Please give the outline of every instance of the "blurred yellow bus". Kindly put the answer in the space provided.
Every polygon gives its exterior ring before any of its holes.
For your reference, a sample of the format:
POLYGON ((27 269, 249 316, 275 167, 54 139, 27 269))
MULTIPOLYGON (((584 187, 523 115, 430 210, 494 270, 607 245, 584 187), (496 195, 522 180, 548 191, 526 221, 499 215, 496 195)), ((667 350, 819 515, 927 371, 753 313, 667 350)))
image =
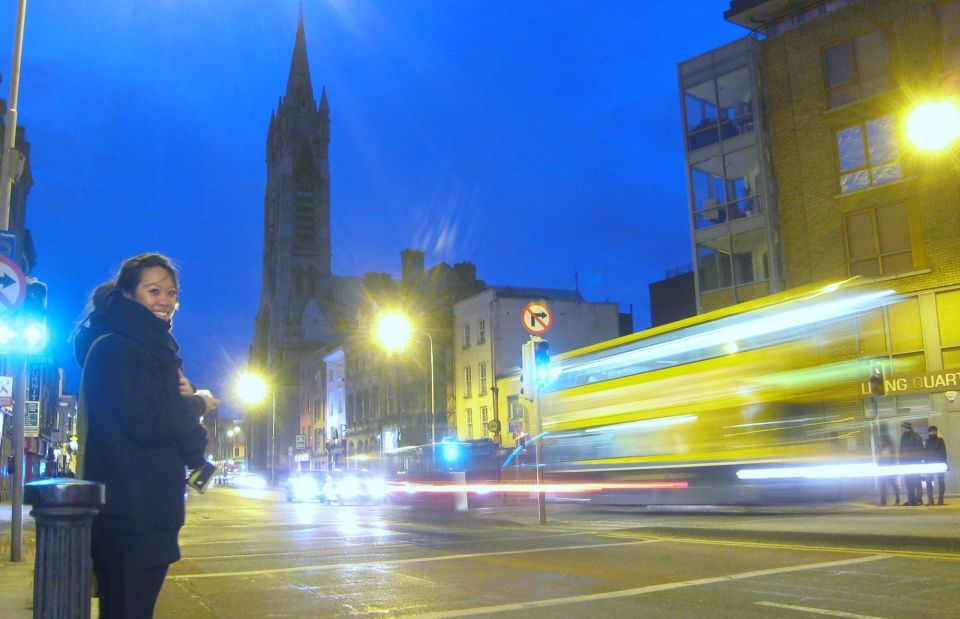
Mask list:
POLYGON ((896 300, 893 290, 868 290, 835 284, 790 291, 559 355, 550 364, 551 381, 539 388, 537 407, 542 433, 536 438, 542 449, 542 467, 550 482, 587 480, 607 483, 611 490, 590 496, 590 500, 617 503, 678 504, 746 504, 831 498, 848 491, 863 492, 865 476, 844 476, 844 467, 871 462, 869 428, 860 410, 860 384, 866 371, 853 346, 856 316, 896 300), (795 471, 814 466, 820 474, 811 478, 795 471))

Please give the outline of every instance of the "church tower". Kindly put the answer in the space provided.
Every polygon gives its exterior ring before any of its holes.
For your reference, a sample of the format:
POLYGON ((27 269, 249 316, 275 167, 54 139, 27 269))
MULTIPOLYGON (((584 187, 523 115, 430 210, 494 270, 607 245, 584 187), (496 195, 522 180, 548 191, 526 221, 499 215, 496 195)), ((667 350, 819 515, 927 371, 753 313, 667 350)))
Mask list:
MULTIPOLYGON (((299 19, 285 94, 271 115, 266 144, 267 177, 264 204, 264 236, 261 297, 251 351, 251 364, 268 377, 276 399, 276 467, 286 468, 287 451, 299 431, 298 378, 300 361, 304 354, 331 342, 334 337, 329 319, 335 295, 331 266, 329 147, 329 109, 325 89, 321 92, 319 106, 315 100, 309 69, 302 12, 299 19)), ((268 415, 251 415, 250 454, 257 469, 267 467, 272 423, 268 404, 268 415)))

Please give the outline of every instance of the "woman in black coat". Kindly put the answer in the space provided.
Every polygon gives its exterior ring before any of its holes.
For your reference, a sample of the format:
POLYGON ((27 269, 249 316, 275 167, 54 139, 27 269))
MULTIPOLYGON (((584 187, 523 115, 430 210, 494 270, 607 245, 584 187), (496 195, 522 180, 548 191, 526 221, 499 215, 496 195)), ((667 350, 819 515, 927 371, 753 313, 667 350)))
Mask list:
POLYGON ((206 439, 199 418, 219 403, 207 390, 187 396, 182 385, 177 344, 170 333, 171 319, 177 308, 178 290, 177 273, 170 260, 160 254, 145 254, 126 261, 114 281, 101 285, 93 295, 91 313, 75 337, 75 353, 84 369, 81 390, 86 425, 81 441, 80 463, 83 478, 106 484, 106 503, 93 523, 91 544, 100 602, 100 618, 150 618, 169 565, 180 558, 177 536, 184 522, 185 460, 184 453, 206 439))

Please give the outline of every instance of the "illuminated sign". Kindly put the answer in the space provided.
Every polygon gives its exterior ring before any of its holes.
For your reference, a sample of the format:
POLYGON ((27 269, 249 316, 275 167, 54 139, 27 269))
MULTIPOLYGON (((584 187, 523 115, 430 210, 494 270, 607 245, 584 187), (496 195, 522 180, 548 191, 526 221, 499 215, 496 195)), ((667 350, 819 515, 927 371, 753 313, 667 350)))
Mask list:
MULTIPOLYGON (((900 395, 922 393, 941 392, 960 389, 960 370, 938 370, 934 371, 886 377, 884 381, 886 395, 900 395)), ((860 383, 861 395, 867 397, 871 394, 869 380, 860 383)))

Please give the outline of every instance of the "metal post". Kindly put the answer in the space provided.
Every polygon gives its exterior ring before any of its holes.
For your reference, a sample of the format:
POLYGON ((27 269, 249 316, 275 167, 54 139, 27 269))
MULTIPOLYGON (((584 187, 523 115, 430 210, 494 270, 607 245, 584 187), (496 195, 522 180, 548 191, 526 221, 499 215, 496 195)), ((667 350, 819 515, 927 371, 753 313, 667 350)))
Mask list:
POLYGON ((27 395, 27 355, 14 355, 14 359, 17 366, 14 384, 13 429, 14 471, 11 492, 11 544, 10 553, 11 561, 16 562, 22 561, 22 521, 24 481, 25 433, 25 403, 27 395))
POLYGON ((435 393, 434 355, 434 342, 431 333, 423 332, 429 338, 430 354, 430 384, 431 390, 430 394, 431 418, 430 416, 431 428, 431 444, 436 442, 435 432, 436 420, 435 393))
POLYGON ((25 486, 25 498, 33 507, 31 514, 36 520, 36 558, 34 570, 33 618, 64 617, 89 619, 91 609, 91 579, 92 565, 90 540, 92 521, 105 501, 105 485, 88 481, 56 478, 33 482, 25 486))
POLYGON ((7 104, 2 161, 0 168, 0 224, 3 230, 9 230, 10 222, 10 209, 12 185, 16 180, 14 171, 19 169, 19 155, 15 149, 19 84, 20 69, 26 6, 26 0, 19 0, 14 42, 12 52, 12 64, 10 80, 10 92, 7 104))
POLYGON ((538 507, 539 523, 542 525, 546 524, 546 507, 545 492, 541 484, 543 482, 541 469, 543 465, 542 448, 542 442, 543 436, 540 403, 540 390, 538 385, 535 394, 535 412, 537 416, 537 431, 535 448, 536 460, 536 480, 538 488, 538 507))
POLYGON ((271 455, 270 466, 270 484, 271 488, 274 487, 275 479, 276 455, 275 457, 276 445, 276 392, 271 390, 272 406, 272 419, 271 442, 271 447, 270 451, 271 455))

